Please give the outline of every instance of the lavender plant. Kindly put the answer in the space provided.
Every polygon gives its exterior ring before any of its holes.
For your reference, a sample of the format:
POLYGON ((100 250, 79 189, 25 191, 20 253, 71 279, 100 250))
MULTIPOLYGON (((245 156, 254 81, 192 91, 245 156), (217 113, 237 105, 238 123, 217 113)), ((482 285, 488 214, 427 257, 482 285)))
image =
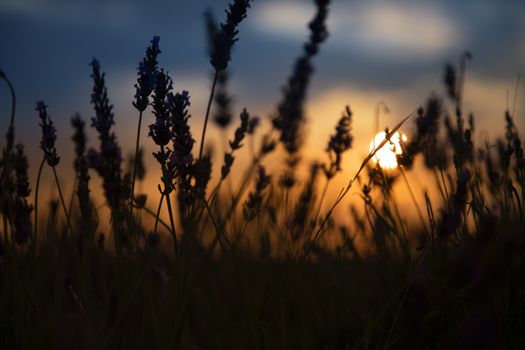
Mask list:
POLYGON ((131 184, 130 199, 130 215, 132 215, 133 209, 135 183, 137 174, 140 144, 141 126, 143 113, 146 109, 149 103, 149 98, 156 85, 157 61, 157 57, 161 52, 159 48, 159 36, 154 36, 151 41, 151 45, 147 48, 145 56, 141 62, 139 62, 137 84, 135 84, 136 91, 135 98, 133 105, 139 112, 139 118, 138 122, 134 161, 131 184))
POLYGON ((31 214, 33 207, 28 203, 28 199, 30 192, 28 172, 29 164, 22 144, 17 144, 15 147, 14 159, 15 167, 14 165, 16 193, 14 201, 14 239, 17 244, 25 244, 32 236, 32 229, 31 214))
POLYGON ((53 122, 47 112, 47 105, 42 101, 38 101, 36 104, 36 109, 38 112, 40 120, 40 125, 42 132, 42 137, 40 143, 40 147, 44 153, 43 161, 39 171, 37 182, 37 188, 35 192, 35 221, 34 244, 37 244, 37 227, 38 213, 37 209, 38 203, 38 186, 40 179, 42 167, 44 161, 52 168, 56 185, 58 190, 61 203, 66 219, 68 229, 71 234, 74 232, 64 198, 57 173, 56 168, 60 160, 55 146, 56 138, 56 129, 53 122))
POLYGON ((322 165, 322 169, 325 175, 326 179, 325 185, 322 192, 314 222, 316 221, 321 210, 323 202, 327 192, 329 184, 333 177, 342 170, 341 163, 343 153, 349 150, 352 146, 353 137, 351 134, 351 129, 352 113, 349 106, 346 106, 343 115, 338 122, 335 129, 335 134, 331 136, 326 149, 326 154, 327 152, 330 161, 328 165, 324 164, 322 165))
POLYGON ((153 112, 155 116, 155 123, 149 126, 149 135, 160 149, 153 154, 158 163, 161 165, 163 187, 161 201, 165 196, 170 222, 171 234, 173 239, 175 256, 178 255, 176 231, 170 194, 174 189, 174 183, 176 175, 180 178, 180 173, 176 167, 172 159, 174 151, 170 150, 167 146, 175 134, 175 128, 171 114, 173 96, 170 91, 173 89, 172 80, 164 70, 161 69, 156 72, 157 80, 153 96, 152 103, 153 112))
POLYGON ((245 108, 240 115, 241 125, 236 129, 233 140, 229 141, 229 145, 231 149, 230 152, 225 152, 223 165, 221 169, 221 181, 225 179, 229 174, 234 161, 234 152, 242 147, 242 142, 248 132, 248 130, 251 121, 250 116, 245 108))
POLYGON ((115 248, 119 254, 122 252, 122 243, 126 242, 127 238, 122 226, 124 221, 125 211, 124 201, 127 196, 124 179, 122 175, 121 168, 122 159, 120 146, 118 145, 117 138, 112 128, 114 121, 113 106, 110 102, 105 80, 105 74, 100 72, 100 62, 94 57, 90 64, 92 68, 92 72, 91 77, 93 81, 93 88, 91 98, 91 102, 95 111, 95 116, 91 118, 91 126, 98 132, 99 146, 99 150, 89 149, 87 156, 91 167, 96 171, 103 180, 103 187, 106 200, 111 209, 112 223, 112 229, 114 237, 115 248))
POLYGON ((262 211, 264 191, 267 188, 271 181, 271 176, 266 174, 266 171, 264 167, 259 167, 258 172, 258 176, 254 191, 250 192, 246 201, 243 206, 243 211, 244 217, 247 223, 255 219, 262 211))
POLYGON ((200 159, 203 155, 206 130, 212 103, 217 82, 221 71, 226 69, 231 58, 231 51, 235 43, 238 39, 238 27, 247 14, 247 10, 250 6, 250 0, 233 0, 226 12, 226 21, 220 24, 220 30, 215 30, 214 39, 210 49, 210 62, 215 71, 204 122, 198 158, 200 159))
POLYGON ((285 181, 281 182, 290 188, 295 181, 294 176, 294 169, 299 160, 298 153, 302 143, 302 129, 305 122, 304 109, 304 104, 309 83, 314 70, 312 62, 313 57, 317 54, 321 43, 325 41, 328 36, 328 32, 326 26, 326 21, 328 13, 329 0, 316 0, 315 2, 317 9, 315 16, 309 24, 310 34, 309 40, 305 43, 302 54, 295 63, 293 71, 285 87, 283 87, 283 96, 281 101, 278 106, 276 115, 273 119, 273 127, 280 132, 280 141, 284 146, 289 156, 288 163, 289 168, 287 172, 284 176, 285 181))
MULTIPOLYGON (((227 87, 230 75, 227 69, 225 69, 220 71, 217 80, 216 93, 215 91, 214 101, 216 108, 213 118, 214 123, 222 130, 226 129, 230 124, 233 118, 233 114, 231 110, 231 106, 233 98, 229 95, 227 87)), ((215 44, 216 38, 219 32, 219 27, 211 10, 208 9, 205 13, 206 32, 207 36, 208 50, 209 56, 213 55, 216 49, 215 44)))
POLYGON ((73 127, 74 131, 72 138, 75 148, 75 153, 74 168, 79 172, 79 163, 85 155, 87 144, 87 136, 85 132, 85 122, 80 115, 81 114, 76 113, 71 119, 71 126, 73 127))

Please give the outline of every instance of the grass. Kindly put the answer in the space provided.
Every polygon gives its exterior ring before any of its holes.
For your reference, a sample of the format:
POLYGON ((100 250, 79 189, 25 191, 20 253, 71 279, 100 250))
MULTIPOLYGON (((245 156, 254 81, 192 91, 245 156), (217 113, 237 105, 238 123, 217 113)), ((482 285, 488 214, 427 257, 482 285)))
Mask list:
POLYGON ((159 38, 154 36, 139 67, 134 104, 139 113, 137 137, 129 169, 122 169, 122 152, 114 132, 113 111, 101 66, 95 58, 91 64, 93 83, 92 103, 96 114, 91 123, 99 135, 99 147, 88 149, 82 120, 75 116, 75 196, 68 207, 55 174, 61 158, 55 146, 56 132, 45 102, 36 103, 42 127, 42 166, 52 166, 61 199, 44 212, 47 228, 37 233, 39 173, 33 202, 24 147, 15 141, 15 91, 6 73, 0 70, 0 79, 8 84, 12 97, 12 113, 0 164, 0 213, 2 217, 0 252, 0 348, 159 349, 390 349, 497 348, 522 349, 525 345, 525 291, 523 222, 525 211, 525 169, 522 141, 514 124, 515 108, 507 108, 502 117, 506 133, 493 144, 476 145, 474 141, 474 118, 463 111, 463 85, 470 54, 462 55, 458 66, 447 64, 444 76, 446 96, 431 95, 423 106, 386 131, 386 139, 371 151, 333 202, 325 195, 333 177, 340 176, 345 153, 351 152, 353 114, 348 106, 328 142, 325 158, 311 164, 308 174, 299 173, 305 120, 303 112, 307 89, 313 72, 313 60, 327 36, 328 0, 316 0, 317 12, 309 25, 310 35, 283 90, 283 95, 269 126, 243 109, 239 124, 224 150, 224 160, 217 162, 205 151, 205 129, 214 125, 223 129, 232 122, 225 76, 240 25, 249 10, 249 1, 235 0, 230 6, 225 20, 220 26, 207 14, 213 80, 201 141, 196 144, 189 126, 189 91, 174 92, 170 76, 158 65, 159 38), (371 160, 379 149, 392 146, 389 139, 402 126, 412 124, 414 130, 397 158, 399 166, 391 171, 383 169, 371 160), (145 176, 139 144, 152 141, 159 147, 154 156, 163 174, 156 188, 140 193, 135 187, 145 176), (421 160, 432 175, 440 197, 433 200, 410 183, 410 175, 418 176, 413 162, 421 160), (90 176, 100 177, 106 205, 112 211, 108 227, 99 221, 98 209, 90 195, 90 176), (400 210, 393 185, 401 180, 407 188, 420 226, 408 223, 408 216, 400 210), (351 205, 352 223, 340 224, 332 215, 336 207, 345 207, 349 190, 359 190, 363 203, 351 205), (266 157, 280 147, 285 151, 283 173, 268 174, 264 164, 266 157), (154 114, 147 141, 139 139, 142 117, 148 113, 154 114), (243 170, 234 160, 247 147, 251 157, 243 170), (161 190, 161 200, 150 208, 146 193, 161 190), (211 189, 211 166, 221 166, 220 178, 211 189), (235 168, 240 180, 225 190, 235 168), (223 97, 215 99, 215 87, 223 97), (167 211, 168 223, 160 213, 167 211))

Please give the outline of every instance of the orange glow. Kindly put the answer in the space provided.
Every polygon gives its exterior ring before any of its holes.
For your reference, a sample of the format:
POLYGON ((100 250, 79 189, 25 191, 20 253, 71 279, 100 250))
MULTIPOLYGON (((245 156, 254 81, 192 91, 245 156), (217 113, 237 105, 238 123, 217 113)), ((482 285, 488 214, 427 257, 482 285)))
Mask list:
MULTIPOLYGON (((396 156, 402 154, 402 151, 400 142, 406 142, 407 138, 406 135, 395 132, 390 139, 382 148, 377 151, 372 159, 375 163, 379 163, 380 167, 384 169, 395 169, 398 165, 396 156)), ((370 152, 378 145, 385 140, 386 133, 384 131, 377 134, 372 141, 370 145, 370 152)))

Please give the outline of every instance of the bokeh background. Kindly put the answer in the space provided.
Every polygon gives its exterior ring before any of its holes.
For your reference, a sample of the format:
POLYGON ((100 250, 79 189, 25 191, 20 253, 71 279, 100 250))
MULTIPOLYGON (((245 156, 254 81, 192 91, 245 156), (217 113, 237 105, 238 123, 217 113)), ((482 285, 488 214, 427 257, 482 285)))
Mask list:
MULTIPOLYGON (((374 113, 380 100, 388 105, 390 113, 381 116, 380 128, 393 125, 421 105, 432 92, 443 95, 442 70, 446 61, 456 63, 465 50, 472 52, 474 59, 468 64, 465 91, 465 110, 473 112, 477 120, 476 140, 492 139, 503 133, 503 112, 513 101, 517 77, 525 71, 525 2, 521 0, 495 1, 484 0, 446 1, 356 1, 334 0, 328 20, 330 37, 315 60, 316 71, 310 88, 306 112, 309 121, 305 158, 324 158, 323 152, 329 136, 346 104, 353 110, 354 149, 344 157, 344 173, 337 178, 332 188, 336 193, 355 171, 366 153, 374 133, 374 113)), ((99 59, 106 74, 110 97, 115 106, 117 135, 126 155, 133 149, 138 114, 131 105, 136 77, 136 67, 153 35, 159 35, 162 53, 158 62, 172 74, 175 90, 189 90, 192 102, 191 112, 194 139, 199 140, 210 83, 211 68, 208 61, 203 13, 209 7, 221 22, 227 0, 146 1, 136 0, 0 0, 0 66, 14 83, 18 95, 17 140, 25 143, 35 179, 36 165, 41 154, 38 148, 39 131, 34 102, 45 99, 58 130, 58 147, 62 160, 59 166, 65 187, 72 184, 72 157, 70 116, 77 111, 86 119, 94 115, 90 106, 91 79, 89 63, 93 56, 99 59)), ((313 2, 305 0, 258 0, 253 2, 246 21, 240 26, 240 40, 235 46, 230 71, 232 75, 230 90, 234 97, 237 114, 244 107, 254 114, 266 118, 274 111, 284 85, 308 32, 306 26, 314 12, 313 2)), ((149 167, 148 180, 141 186, 145 192, 154 189, 159 175, 150 156, 153 146, 146 138, 146 127, 153 119, 147 113, 142 133, 149 167)), ((0 84, 0 134, 6 134, 11 99, 5 84, 0 84)), ((525 131, 525 87, 517 91, 516 123, 521 131, 525 131)), ((218 159, 222 151, 216 130, 210 129, 210 143, 215 143, 218 159)), ((428 187, 423 177, 412 175, 420 191, 428 187)), ((268 161, 270 167, 280 163, 278 154, 268 161)), ((90 145, 97 146, 96 135, 91 133, 90 145)), ((242 161, 249 155, 245 152, 236 166, 242 169, 242 161)), ((220 171, 220 164, 215 162, 214 171, 220 171)), ((409 136, 411 127, 407 125, 404 130, 409 136)))

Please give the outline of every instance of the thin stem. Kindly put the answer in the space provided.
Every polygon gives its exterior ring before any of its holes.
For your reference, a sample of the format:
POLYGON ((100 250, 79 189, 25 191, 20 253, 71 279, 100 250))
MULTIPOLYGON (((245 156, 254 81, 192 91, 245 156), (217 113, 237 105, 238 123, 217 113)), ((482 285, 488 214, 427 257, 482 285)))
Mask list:
POLYGON ((252 175, 260 159, 256 159, 252 164, 242 182, 238 190, 236 195, 233 197, 232 204, 229 209, 225 218, 223 221, 223 226, 224 226, 234 212, 248 185, 252 175))
POLYGON ((428 230, 420 208, 417 202, 414 194, 410 185, 407 177, 403 168, 400 166, 399 168, 401 172, 403 178, 407 186, 409 193, 414 204, 416 208, 416 210, 422 225, 428 236, 430 236, 430 234, 428 230))
POLYGON ((136 140, 135 151, 133 169, 132 182, 131 186, 130 203, 130 216, 132 217, 133 206, 134 196, 134 190, 135 186, 137 169, 138 165, 138 157, 140 142, 140 136, 142 117, 143 113, 141 110, 139 113, 139 119, 138 123, 136 140))
MULTIPOLYGON (((221 134, 221 141, 223 149, 223 153, 225 154, 228 152, 229 144, 227 136, 223 129, 220 134, 221 134)), ((232 178, 231 176, 227 176, 227 180, 228 190, 231 193, 233 193, 233 189, 232 178)), ((221 175, 221 179, 218 185, 220 186, 223 180, 222 176, 221 175)), ((236 150, 232 150, 232 155, 233 153, 236 150)))
POLYGON ((40 182, 44 164, 45 164, 45 158, 43 158, 41 162, 39 167, 38 172, 36 183, 35 193, 34 204, 34 235, 33 242, 35 253, 36 251, 37 240, 38 224, 38 201, 40 182))
POLYGON ((445 195, 445 193, 442 187, 441 183, 440 178, 436 169, 434 168, 433 167, 433 172, 436 184, 438 189, 440 193, 444 208, 445 207, 447 207, 448 203, 448 201, 445 195))
MULTIPOLYGON (((232 198, 232 203, 224 219, 223 219, 218 226, 215 222, 214 227, 216 224, 216 233, 215 237, 210 246, 207 253, 208 257, 212 255, 216 246, 220 241, 221 236, 225 238, 227 237, 223 233, 224 228, 229 219, 233 213, 239 201, 242 196, 252 174, 261 157, 259 156, 254 159, 252 165, 246 173, 244 178, 239 188, 236 196, 232 198)), ((206 208, 207 208, 209 213, 211 213, 208 203, 205 201, 206 208)), ((214 220, 213 219, 210 215, 210 219, 214 220)))
POLYGON ((53 171, 55 179, 59 194, 60 198, 66 218, 68 227, 71 234, 73 234, 73 230, 70 219, 69 213, 68 213, 64 198, 59 181, 55 166, 52 166, 53 171))
POLYGON ((172 210, 171 200, 169 194, 165 188, 166 194, 165 193, 170 222, 171 230, 172 235, 174 244, 174 248, 175 258, 177 262, 178 260, 178 247, 176 234, 175 227, 172 210))
MULTIPOLYGON (((162 163, 162 168, 164 187, 164 196, 165 194, 168 210, 169 218, 170 220, 171 232, 174 244, 174 252, 176 261, 178 261, 178 247, 175 226, 172 208, 171 201, 169 193, 169 186, 167 174, 166 163, 162 163)), ((165 150, 164 146, 161 146, 161 153, 164 159, 165 154, 165 150)))
POLYGON ((78 182, 77 174, 75 174, 75 177, 72 189, 71 197, 69 202, 68 211, 70 214, 72 211, 72 207, 74 202, 76 190, 78 184, 77 180, 78 182))
POLYGON ((200 160, 202 158, 204 147, 205 137, 208 121, 215 90, 218 78, 219 72, 217 69, 214 74, 214 78, 211 90, 207 107, 203 129, 200 146, 199 155, 198 159, 200 160))
POLYGON ((229 245, 229 242, 227 238, 223 235, 223 230, 218 226, 217 222, 212 213, 212 211, 207 202, 204 199, 203 203, 204 202, 205 207, 208 212, 211 221, 213 226, 214 226, 216 233, 216 238, 219 242, 223 251, 225 250, 224 246, 221 240, 220 241, 221 235, 229 245))
POLYGON ((443 169, 440 169, 440 173, 443 184, 446 197, 447 201, 447 204, 449 201, 449 194, 446 182, 443 171, 443 169))
MULTIPOLYGON (((161 198, 160 198, 157 210, 155 217, 154 231, 154 234, 156 234, 158 229, 158 226, 159 220, 162 224, 163 222, 160 218, 160 212, 162 205, 162 204, 164 197, 164 193, 161 193, 161 198)), ((148 208, 144 208, 148 213, 150 212, 148 208)), ((170 230, 172 229, 168 226, 167 225, 168 230, 170 230)))
MULTIPOLYGON (((230 216, 233 212, 244 192, 255 169, 257 165, 263 157, 262 153, 259 153, 253 160, 248 170, 244 173, 243 178, 240 182, 242 182, 235 196, 232 197, 232 204, 227 213, 224 220, 222 220, 224 226, 230 216)), ((207 206, 213 206, 218 195, 223 179, 221 179, 212 192, 209 197, 207 201, 207 206)), ((202 210, 198 216, 199 221, 203 213, 202 210)), ((203 200, 206 201, 206 199, 203 200)))
POLYGON ((327 179, 320 198, 320 202, 315 216, 314 221, 316 223, 321 211, 322 207, 322 205, 324 201, 331 178, 329 179, 327 179))
POLYGON ((7 134, 7 150, 8 154, 9 154, 13 146, 14 140, 14 124, 16 109, 16 94, 13 86, 10 80, 6 77, 4 73, 0 71, 0 78, 1 78, 5 81, 9 88, 11 95, 12 103, 11 110, 11 114, 9 126, 7 134))

